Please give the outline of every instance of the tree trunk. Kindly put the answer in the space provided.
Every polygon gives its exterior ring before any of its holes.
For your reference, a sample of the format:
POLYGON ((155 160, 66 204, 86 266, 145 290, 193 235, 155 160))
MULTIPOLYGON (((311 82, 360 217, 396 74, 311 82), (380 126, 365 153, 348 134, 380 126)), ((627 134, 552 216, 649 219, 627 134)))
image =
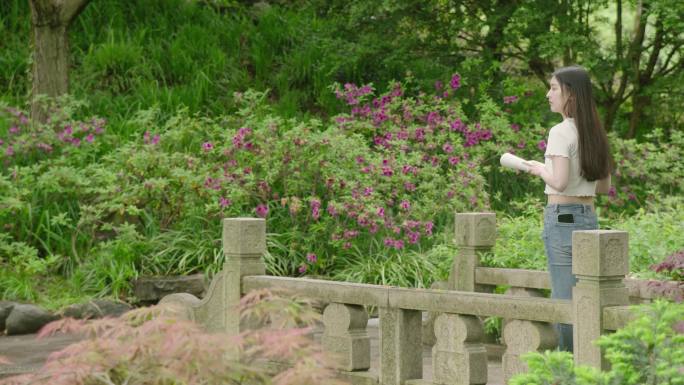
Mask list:
POLYGON ((605 113, 603 126, 606 131, 612 131, 613 127, 620 104, 620 102, 615 100, 609 100, 604 104, 606 108, 605 113))
POLYGON ((38 97, 42 95, 53 97, 68 93, 68 60, 69 50, 68 45, 67 28, 64 24, 55 28, 49 26, 39 27, 34 27, 34 40, 32 82, 32 96, 31 115, 34 121, 42 123, 48 118, 45 103, 38 97))
POLYGON ((72 21, 84 8, 90 0, 30 0, 32 28, 33 50, 31 117, 35 123, 44 123, 49 115, 44 102, 40 100, 40 96, 54 97, 68 93, 68 73, 69 61, 68 28, 72 21))
POLYGON ((646 109, 651 103, 651 97, 647 95, 639 94, 635 94, 632 98, 633 108, 630 115, 629 128, 627 135, 627 139, 631 139, 636 137, 638 128, 642 122, 642 118, 645 107, 646 109))

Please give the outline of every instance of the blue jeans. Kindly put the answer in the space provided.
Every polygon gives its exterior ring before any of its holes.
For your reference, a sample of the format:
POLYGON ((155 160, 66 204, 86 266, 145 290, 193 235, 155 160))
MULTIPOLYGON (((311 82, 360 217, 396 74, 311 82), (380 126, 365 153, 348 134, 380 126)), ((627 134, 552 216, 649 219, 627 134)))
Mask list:
MULTIPOLYGON (((598 229, 597 216, 590 205, 576 204, 550 204, 545 207, 543 237, 547 258, 547 263, 552 289, 550 298, 559 299, 572 299, 572 290, 577 280, 572 273, 572 232, 578 230, 591 230, 598 229)), ((573 326, 566 324, 556 324, 555 327, 558 333, 560 350, 573 352, 573 326)))

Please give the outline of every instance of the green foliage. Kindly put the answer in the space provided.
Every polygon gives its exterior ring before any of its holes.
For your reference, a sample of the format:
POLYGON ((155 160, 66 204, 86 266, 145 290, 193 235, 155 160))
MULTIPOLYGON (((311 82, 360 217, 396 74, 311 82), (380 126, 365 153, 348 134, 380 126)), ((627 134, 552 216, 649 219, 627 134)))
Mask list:
POLYGON ((528 353, 525 358, 529 368, 529 373, 516 375, 510 381, 512 385, 532 384, 537 385, 610 385, 665 384, 671 385, 684 384, 684 352, 681 348, 684 343, 684 333, 682 333, 682 321, 684 317, 684 305, 660 300, 650 304, 639 306, 636 310, 636 318, 623 328, 614 333, 601 336, 596 343, 602 348, 606 359, 610 362, 610 370, 605 372, 590 367, 574 365, 572 354, 565 352, 528 353))

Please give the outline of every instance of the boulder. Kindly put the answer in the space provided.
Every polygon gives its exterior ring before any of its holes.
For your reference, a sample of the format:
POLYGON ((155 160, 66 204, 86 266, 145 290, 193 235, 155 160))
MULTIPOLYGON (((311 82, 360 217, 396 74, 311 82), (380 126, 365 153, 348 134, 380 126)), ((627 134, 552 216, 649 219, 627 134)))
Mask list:
POLYGON ((6 319, 7 319, 9 315, 16 303, 9 301, 0 301, 0 334, 2 334, 5 330, 6 319))
POLYGON ((59 318, 59 317, 37 306, 29 304, 16 304, 13 307, 6 321, 6 330, 8 335, 14 335, 34 333, 41 329, 46 324, 59 318))
POLYGON ((62 311, 62 316, 80 319, 88 319, 108 317, 117 317, 126 312, 132 309, 132 306, 126 303, 117 301, 101 299, 94 300, 78 304, 70 305, 62 311))
POLYGON ((144 302, 157 302, 162 298, 167 295, 175 293, 188 293, 200 298, 203 296, 206 288, 206 281, 202 273, 186 276, 163 276, 143 277, 139 278, 133 282, 134 294, 137 299, 144 302))

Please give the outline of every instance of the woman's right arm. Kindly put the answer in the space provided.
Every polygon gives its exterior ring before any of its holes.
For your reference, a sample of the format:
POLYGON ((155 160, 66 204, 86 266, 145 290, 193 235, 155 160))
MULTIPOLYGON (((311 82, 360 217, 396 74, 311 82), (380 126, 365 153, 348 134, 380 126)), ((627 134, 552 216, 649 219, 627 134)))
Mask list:
POLYGON ((602 179, 597 182, 596 189, 596 193, 599 194, 608 194, 609 190, 611 186, 611 176, 609 173, 609 175, 602 179))

